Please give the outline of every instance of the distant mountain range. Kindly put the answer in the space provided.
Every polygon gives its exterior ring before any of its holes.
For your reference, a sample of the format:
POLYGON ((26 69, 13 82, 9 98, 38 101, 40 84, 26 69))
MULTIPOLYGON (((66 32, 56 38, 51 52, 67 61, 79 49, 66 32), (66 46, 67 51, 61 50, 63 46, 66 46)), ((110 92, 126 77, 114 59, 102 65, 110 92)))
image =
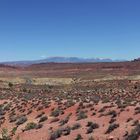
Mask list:
POLYGON ((134 59, 134 61, 140 61, 140 58, 136 58, 138 59, 134 59))
POLYGON ((88 63, 103 62, 117 62, 126 61, 124 60, 116 60, 108 59, 92 58, 86 58, 70 57, 51 57, 44 59, 40 60, 36 60, 30 61, 26 60, 28 61, 21 61, 5 62, 0 63, 3 64, 10 65, 14 66, 19 65, 23 66, 35 64, 44 63, 88 63))

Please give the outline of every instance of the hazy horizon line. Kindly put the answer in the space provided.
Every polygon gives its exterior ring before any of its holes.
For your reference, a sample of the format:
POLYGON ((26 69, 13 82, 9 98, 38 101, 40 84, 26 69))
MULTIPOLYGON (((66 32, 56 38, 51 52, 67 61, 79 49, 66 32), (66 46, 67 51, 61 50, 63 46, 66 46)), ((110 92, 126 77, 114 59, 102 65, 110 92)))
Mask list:
POLYGON ((0 59, 0 63, 14 62, 18 62, 31 61, 36 61, 48 59, 55 58, 59 57, 57 58, 76 58, 85 60, 92 59, 106 60, 109 59, 113 61, 131 61, 135 59, 136 59, 138 58, 130 59, 118 59, 120 58, 116 59, 118 58, 114 59, 116 58, 103 57, 105 58, 101 57, 85 57, 71 56, 49 56, 47 57, 35 59, 21 59, 13 60, 9 60, 1 61, 0 59))

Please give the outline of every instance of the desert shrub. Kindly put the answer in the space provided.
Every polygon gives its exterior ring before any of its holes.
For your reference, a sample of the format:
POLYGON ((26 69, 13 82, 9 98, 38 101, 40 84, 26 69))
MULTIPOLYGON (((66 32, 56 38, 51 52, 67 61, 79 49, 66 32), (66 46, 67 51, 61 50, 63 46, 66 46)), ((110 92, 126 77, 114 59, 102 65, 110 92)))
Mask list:
POLYGON ((16 130, 17 132, 17 127, 14 127, 11 132, 13 136, 14 134, 15 136, 16 130))
POLYGON ((2 138, 2 140, 11 140, 10 136, 8 134, 8 130, 5 128, 3 128, 1 132, 2 138))
POLYGON ((75 130, 80 128, 82 126, 78 123, 77 123, 72 126, 72 130, 75 130))
POLYGON ((132 130, 130 135, 125 139, 127 140, 138 140, 140 135, 140 124, 139 124, 135 127, 136 128, 132 130))
POLYGON ((59 129, 57 130, 51 134, 51 135, 49 139, 50 140, 56 140, 56 139, 61 137, 62 133, 62 131, 63 130, 59 129))
POLYGON ((78 114, 77 119, 78 120, 86 119, 87 117, 87 116, 84 111, 80 111, 78 114))
POLYGON ((74 103, 73 100, 68 100, 65 105, 66 107, 67 108, 68 108, 75 105, 75 101, 74 103))
POLYGON ((134 89, 137 89, 138 88, 137 85, 134 85, 134 89))
POLYGON ((88 122, 86 126, 89 127, 94 123, 92 122, 88 122))
POLYGON ((135 114, 140 114, 140 107, 136 107, 135 110, 135 114))
POLYGON ((112 119, 108 122, 111 124, 115 122, 117 120, 113 118, 110 118, 112 119))
POLYGON ((106 114, 108 115, 111 115, 112 117, 113 118, 117 116, 117 112, 114 110, 110 111, 106 114))
POLYGON ((27 120, 27 117, 25 116, 20 117, 18 120, 17 119, 16 125, 20 125, 24 124, 27 120))
POLYGON ((41 129, 43 126, 43 124, 37 124, 36 128, 34 129, 41 129))
POLYGON ((135 120, 132 125, 133 126, 137 126, 139 124, 139 120, 135 120))
POLYGON ((110 102, 109 98, 105 97, 104 99, 103 97, 102 103, 106 103, 110 102))
POLYGON ((43 110, 43 106, 39 106, 37 109, 37 111, 43 110))
POLYGON ((46 113, 42 112, 35 117, 38 118, 42 117, 42 116, 46 113))
POLYGON ((13 87, 13 83, 9 82, 8 85, 10 88, 13 87))
POLYGON ((9 121, 11 123, 16 122, 17 118, 16 116, 10 116, 9 121))
POLYGON ((82 140, 83 139, 81 135, 82 134, 78 134, 76 138, 74 139, 77 140, 82 140))
POLYGON ((6 107, 5 105, 3 109, 5 111, 9 111, 11 106, 10 102, 8 105, 7 103, 6 107))
POLYGON ((71 130, 71 129, 68 125, 66 128, 60 129, 57 130, 52 133, 49 139, 50 140, 54 140, 61 137, 62 135, 66 136, 70 134, 71 130))
POLYGON ((140 110, 140 107, 136 107, 135 110, 140 110))
POLYGON ((61 119, 57 118, 53 118, 50 123, 54 123, 59 121, 61 119))
POLYGON ((99 128, 99 125, 97 123, 89 122, 87 123, 87 127, 92 127, 90 128, 95 129, 99 128))
POLYGON ((46 85, 46 88, 49 89, 53 89, 54 86, 52 85, 46 85))
POLYGON ((4 106, 1 106, 0 109, 0 115, 5 115, 4 106))
POLYGON ((95 139, 91 136, 88 140, 93 140, 95 139))
POLYGON ((46 121, 48 118, 47 116, 44 116, 40 118, 39 123, 46 121))
POLYGON ((87 130, 87 134, 89 134, 93 132, 93 128, 90 126, 87 130))
POLYGON ((97 112, 101 113, 105 111, 105 110, 104 106, 103 108, 102 108, 97 112))
POLYGON ((95 116, 96 114, 96 112, 94 112, 93 111, 92 116, 95 116))
POLYGON ((29 110, 27 113, 27 115, 31 114, 32 112, 32 110, 29 110))
POLYGON ((4 120, 6 118, 4 116, 0 116, 0 120, 4 120))
POLYGON ((110 133, 119 127, 119 124, 110 124, 105 134, 109 134, 110 133))
POLYGON ((32 122, 28 123, 25 127, 25 131, 32 130, 30 129, 35 129, 37 125, 36 123, 32 122))
POLYGON ((128 118, 126 122, 129 122, 133 120, 133 118, 128 118))
POLYGON ((64 128, 62 133, 63 133, 64 136, 66 136, 70 134, 71 133, 71 129, 68 125, 68 127, 64 128))
POLYGON ((23 92, 27 92, 27 90, 24 86, 23 91, 23 92))
POLYGON ((83 102, 80 102, 79 105, 79 107, 82 107, 84 105, 83 102))
POLYGON ((62 115, 62 110, 61 110, 58 108, 56 109, 51 112, 51 116, 56 117, 58 117, 61 113, 62 115))
POLYGON ((60 126, 62 126, 66 124, 67 122, 68 124, 69 118, 70 117, 66 117, 66 118, 60 121, 60 126))

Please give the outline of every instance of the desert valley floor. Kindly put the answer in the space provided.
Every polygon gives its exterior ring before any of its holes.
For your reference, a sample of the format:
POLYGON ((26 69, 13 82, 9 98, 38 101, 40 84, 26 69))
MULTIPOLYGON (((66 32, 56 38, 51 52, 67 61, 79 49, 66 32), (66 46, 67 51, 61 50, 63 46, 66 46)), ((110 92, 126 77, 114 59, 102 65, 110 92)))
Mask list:
POLYGON ((86 63, 76 64, 60 63, 37 64, 25 67, 0 65, 0 136, 2 140, 80 140, 140 140, 140 61, 137 62, 127 62, 105 63, 86 63), (2 139, 3 136, 6 139, 2 139))

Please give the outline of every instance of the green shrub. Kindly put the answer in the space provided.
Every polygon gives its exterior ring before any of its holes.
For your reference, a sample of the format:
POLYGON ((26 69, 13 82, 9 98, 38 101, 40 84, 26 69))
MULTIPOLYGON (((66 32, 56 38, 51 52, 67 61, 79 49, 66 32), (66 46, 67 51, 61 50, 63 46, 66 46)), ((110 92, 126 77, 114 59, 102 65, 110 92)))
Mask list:
POLYGON ((13 83, 9 82, 8 85, 11 89, 13 87, 13 83))
POLYGON ((25 127, 25 131, 32 130, 30 129, 35 129, 37 125, 36 123, 32 122, 30 123, 28 123, 25 127))
POLYGON ((80 120, 88 118, 87 117, 87 116, 84 111, 80 111, 78 114, 77 120, 80 120))
POLYGON ((79 133, 75 139, 76 140, 82 140, 83 139, 81 135, 79 133))
POLYGON ((48 118, 47 116, 44 116, 40 118, 39 123, 46 121, 48 118))
POLYGON ((5 128, 3 128, 1 132, 2 136, 2 140, 11 140, 10 136, 8 134, 8 130, 5 128))

